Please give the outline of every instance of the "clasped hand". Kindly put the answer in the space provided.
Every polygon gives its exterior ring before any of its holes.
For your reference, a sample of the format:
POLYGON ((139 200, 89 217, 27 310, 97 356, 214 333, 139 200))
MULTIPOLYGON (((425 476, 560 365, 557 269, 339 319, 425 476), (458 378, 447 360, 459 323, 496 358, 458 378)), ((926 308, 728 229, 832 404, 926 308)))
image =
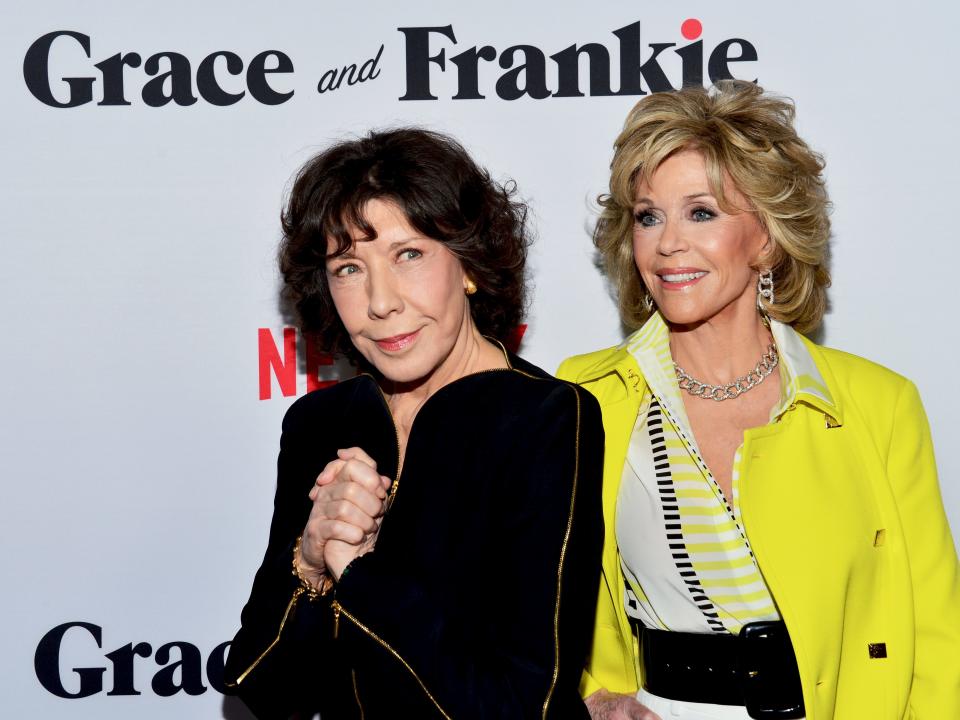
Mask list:
POLYGON ((376 462, 360 448, 338 450, 337 459, 329 462, 317 478, 309 496, 313 504, 303 532, 298 563, 301 571, 311 583, 318 585, 327 573, 337 581, 345 567, 355 558, 374 549, 391 480, 377 472, 376 462))

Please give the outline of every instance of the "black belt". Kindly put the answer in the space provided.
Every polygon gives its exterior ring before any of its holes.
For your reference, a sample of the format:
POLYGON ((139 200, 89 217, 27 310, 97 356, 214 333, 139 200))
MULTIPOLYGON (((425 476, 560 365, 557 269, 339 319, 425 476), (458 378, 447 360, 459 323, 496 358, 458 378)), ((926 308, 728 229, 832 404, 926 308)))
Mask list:
POLYGON ((654 630, 639 625, 645 689, 654 695, 681 701, 744 706, 752 719, 788 719, 805 717, 800 679, 795 657, 784 622, 755 622, 743 626, 739 635, 704 634, 654 630))

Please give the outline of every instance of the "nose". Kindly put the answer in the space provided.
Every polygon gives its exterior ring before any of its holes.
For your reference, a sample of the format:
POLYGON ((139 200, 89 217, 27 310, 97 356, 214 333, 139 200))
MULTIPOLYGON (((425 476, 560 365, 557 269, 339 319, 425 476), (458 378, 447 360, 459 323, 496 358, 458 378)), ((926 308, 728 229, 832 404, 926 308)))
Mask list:
POLYGON ((383 319, 393 313, 402 312, 404 305, 398 279, 388 268, 371 265, 368 269, 367 277, 368 313, 369 319, 383 319))
POLYGON ((657 241, 657 253, 663 256, 670 256, 676 253, 687 249, 687 243, 678 222, 669 218, 664 221, 662 229, 657 241))

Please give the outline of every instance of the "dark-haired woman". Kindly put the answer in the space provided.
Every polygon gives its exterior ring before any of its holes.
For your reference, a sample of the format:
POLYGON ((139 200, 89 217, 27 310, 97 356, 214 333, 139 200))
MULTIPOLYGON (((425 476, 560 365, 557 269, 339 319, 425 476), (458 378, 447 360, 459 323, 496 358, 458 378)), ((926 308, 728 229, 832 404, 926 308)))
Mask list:
POLYGON ((281 268, 305 330, 317 333, 328 347, 352 353, 364 371, 355 378, 307 395, 293 405, 284 418, 273 521, 266 553, 227 661, 226 676, 258 718, 283 718, 320 712, 324 720, 348 717, 538 718, 587 717, 577 689, 591 634, 593 599, 581 589, 597 581, 602 533, 600 501, 603 437, 598 405, 589 393, 548 375, 502 347, 522 317, 526 211, 449 137, 407 128, 335 145, 306 164, 294 185, 283 220, 281 268))

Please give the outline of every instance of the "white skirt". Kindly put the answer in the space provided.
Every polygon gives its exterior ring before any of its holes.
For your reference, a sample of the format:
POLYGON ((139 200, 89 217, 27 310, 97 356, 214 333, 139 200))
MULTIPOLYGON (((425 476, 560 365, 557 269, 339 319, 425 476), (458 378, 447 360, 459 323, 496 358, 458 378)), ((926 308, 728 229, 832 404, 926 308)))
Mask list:
POLYGON ((663 698, 652 694, 641 687, 636 697, 639 702, 657 714, 663 720, 751 720, 745 707, 681 701, 663 698))

